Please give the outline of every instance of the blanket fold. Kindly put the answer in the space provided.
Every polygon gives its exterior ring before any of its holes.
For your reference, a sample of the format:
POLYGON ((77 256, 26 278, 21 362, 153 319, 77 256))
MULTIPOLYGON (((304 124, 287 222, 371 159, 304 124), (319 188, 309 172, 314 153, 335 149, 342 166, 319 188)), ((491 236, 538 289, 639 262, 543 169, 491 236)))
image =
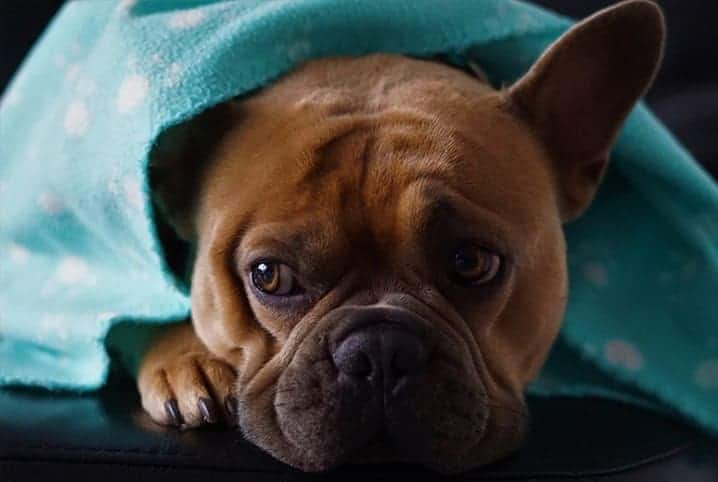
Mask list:
MULTIPOLYGON (((570 20, 527 3, 511 0, 413 0, 340 2, 336 0, 124 0, 67 2, 41 38, 3 96, 0 108, 0 384, 22 384, 82 390, 95 389, 105 381, 109 360, 105 346, 108 330, 122 320, 147 327, 184 319, 190 310, 186 290, 167 266, 149 193, 147 166, 151 148, 160 133, 219 102, 254 91, 309 58, 389 52, 418 56, 444 55, 459 63, 471 60, 481 65, 495 85, 508 84, 522 74, 546 47, 571 24, 570 20)), ((565 324, 553 355, 533 390, 545 394, 600 394, 647 403, 658 400, 718 435, 718 187, 644 106, 639 106, 630 116, 618 140, 603 187, 585 217, 566 227, 571 285, 565 324)), ((141 346, 130 337, 117 337, 127 353, 141 346)))

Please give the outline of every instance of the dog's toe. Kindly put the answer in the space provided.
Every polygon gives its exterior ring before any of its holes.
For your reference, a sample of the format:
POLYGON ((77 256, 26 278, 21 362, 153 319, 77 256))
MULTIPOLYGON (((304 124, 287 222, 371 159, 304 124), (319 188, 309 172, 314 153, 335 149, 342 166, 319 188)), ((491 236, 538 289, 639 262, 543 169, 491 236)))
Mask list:
POLYGON ((203 354, 186 354, 155 371, 152 377, 140 386, 143 407, 156 422, 166 425, 188 428, 198 427, 202 425, 224 422, 230 425, 236 425, 236 410, 233 403, 226 402, 234 399, 232 394, 236 378, 236 372, 227 364, 203 354))
POLYGON ((201 397, 198 401, 198 408, 202 417, 205 422, 210 423, 216 423, 219 419, 218 410, 215 403, 211 398, 201 397))
POLYGON ((183 424, 183 419, 178 407, 177 400, 173 398, 166 401, 164 405, 165 410, 167 418, 170 424, 178 427, 183 424))

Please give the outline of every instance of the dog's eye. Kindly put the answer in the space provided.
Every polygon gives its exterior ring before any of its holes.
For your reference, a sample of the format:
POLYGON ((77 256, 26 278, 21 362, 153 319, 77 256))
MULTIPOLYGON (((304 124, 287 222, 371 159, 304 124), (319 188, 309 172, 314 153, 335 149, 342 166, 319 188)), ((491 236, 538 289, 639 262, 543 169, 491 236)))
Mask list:
POLYGON ((499 271, 502 263, 501 256, 491 251, 481 247, 469 244, 460 247, 453 253, 449 262, 449 271, 450 277, 461 284, 470 284, 474 285, 486 283, 495 278, 499 271))
POLYGON ((263 293, 280 296, 293 294, 297 291, 298 285, 290 267, 285 264, 271 261, 262 261, 255 264, 251 270, 251 280, 255 287, 263 293))

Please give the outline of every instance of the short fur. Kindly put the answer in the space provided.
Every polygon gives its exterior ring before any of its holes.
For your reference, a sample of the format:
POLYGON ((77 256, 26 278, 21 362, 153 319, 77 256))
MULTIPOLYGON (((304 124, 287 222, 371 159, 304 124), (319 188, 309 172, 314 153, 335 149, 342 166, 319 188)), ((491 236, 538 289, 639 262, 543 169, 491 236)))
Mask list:
POLYGON ((158 423, 172 424, 167 402, 175 399, 184 427, 207 423, 207 407, 239 425, 249 439, 283 461, 308 471, 325 470, 345 462, 400 461, 419 462, 444 472, 456 472, 493 461, 515 450, 521 444, 527 421, 523 390, 541 367, 559 331, 568 288, 562 223, 574 219, 588 207, 603 174, 611 145, 629 110, 650 84, 661 58, 665 25, 660 11, 651 1, 635 0, 616 5, 580 23, 553 44, 521 80, 499 92, 468 74, 439 63, 384 54, 355 58, 325 58, 307 63, 251 97, 219 106, 198 118, 200 128, 214 118, 222 123, 200 168, 186 156, 156 159, 158 200, 179 232, 197 246, 192 279, 192 323, 169 329, 146 354, 138 379, 144 407, 158 423), (372 316, 412 326, 432 348, 433 358, 420 382, 406 389, 403 406, 386 405, 369 393, 358 410, 346 409, 330 354, 338 333, 372 316), (447 250, 466 237, 479 240, 506 256, 505 274, 492 288, 455 286, 443 274, 447 250), (251 289, 247 271, 258 255, 281 257, 309 288, 305 304, 283 309, 264 304, 251 289), (410 439, 423 441, 422 450, 408 450, 410 439), (389 431, 393 444, 375 435, 389 431))

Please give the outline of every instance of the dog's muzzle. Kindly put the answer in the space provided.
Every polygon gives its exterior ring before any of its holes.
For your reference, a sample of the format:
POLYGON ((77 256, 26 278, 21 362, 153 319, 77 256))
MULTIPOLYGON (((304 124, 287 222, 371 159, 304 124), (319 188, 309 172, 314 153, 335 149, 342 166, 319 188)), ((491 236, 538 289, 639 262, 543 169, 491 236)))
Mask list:
POLYGON ((472 363, 464 342, 429 321, 406 309, 386 306, 343 307, 322 322, 324 335, 309 336, 301 345, 278 381, 274 405, 278 423, 284 436, 296 449, 324 460, 320 463, 324 468, 349 460, 385 459, 427 462, 460 452, 461 448, 474 446, 482 436, 488 415, 485 389, 472 363))

